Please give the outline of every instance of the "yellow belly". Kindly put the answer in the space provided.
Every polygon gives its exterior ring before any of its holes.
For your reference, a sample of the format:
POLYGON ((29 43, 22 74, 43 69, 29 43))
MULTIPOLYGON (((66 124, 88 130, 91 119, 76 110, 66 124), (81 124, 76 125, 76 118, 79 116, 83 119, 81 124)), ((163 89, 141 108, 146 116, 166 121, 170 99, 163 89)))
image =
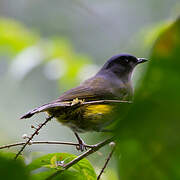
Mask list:
POLYGON ((100 105, 93 105, 87 106, 85 110, 84 117, 92 116, 97 115, 97 116, 105 114, 103 115, 108 114, 112 111, 112 106, 103 104, 98 104, 100 105))
MULTIPOLYGON (((55 117, 58 121, 74 130, 75 131, 83 132, 90 131, 99 131, 107 125, 113 120, 112 118, 114 106, 109 104, 98 104, 94 105, 86 105, 78 107, 75 109, 71 108, 67 108, 67 110, 62 112, 63 111, 59 112, 57 109, 56 112, 55 117)), ((52 115, 53 113, 51 112, 50 114, 52 115)))

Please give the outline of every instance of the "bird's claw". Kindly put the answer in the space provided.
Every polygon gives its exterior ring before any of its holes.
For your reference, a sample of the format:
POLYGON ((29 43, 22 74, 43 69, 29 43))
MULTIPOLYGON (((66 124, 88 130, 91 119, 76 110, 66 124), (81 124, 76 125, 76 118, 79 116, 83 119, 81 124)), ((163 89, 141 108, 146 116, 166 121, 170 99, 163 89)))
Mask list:
POLYGON ((85 142, 81 139, 77 133, 78 132, 74 132, 75 135, 78 141, 78 146, 77 144, 76 149, 81 151, 82 152, 85 150, 87 150, 87 146, 85 142))
POLYGON ((83 140, 79 140, 79 142, 77 143, 79 143, 76 147, 76 148, 79 152, 79 149, 82 153, 84 150, 88 150, 87 149, 86 145, 83 140))

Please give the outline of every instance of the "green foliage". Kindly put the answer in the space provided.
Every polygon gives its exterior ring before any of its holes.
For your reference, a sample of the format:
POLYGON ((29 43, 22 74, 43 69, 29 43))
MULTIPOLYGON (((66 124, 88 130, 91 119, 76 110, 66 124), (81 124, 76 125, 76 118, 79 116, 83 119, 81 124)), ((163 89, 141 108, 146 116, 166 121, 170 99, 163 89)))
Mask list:
POLYGON ((38 35, 29 31, 21 24, 13 20, 0 18, 0 53, 7 53, 7 54, 12 56, 16 55, 16 54, 29 46, 33 45, 37 42, 38 38, 38 35))
POLYGON ((3 179, 10 180, 19 180, 21 179, 26 180, 30 179, 30 176, 28 171, 26 167, 25 166, 24 161, 23 163, 22 159, 16 161, 12 158, 16 157, 14 153, 0 152, 0 179, 5 180, 3 179))
POLYGON ((49 79, 57 79, 60 85, 62 85, 61 88, 62 91, 71 87, 78 83, 80 80, 80 76, 79 74, 82 69, 88 65, 90 65, 90 59, 86 56, 75 52, 69 41, 63 38, 59 37, 53 37, 46 39, 40 37, 40 35, 31 30, 29 30, 20 23, 14 20, 0 18, 0 56, 6 56, 9 58, 2 58, 7 59, 13 60, 11 62, 15 64, 13 67, 16 71, 17 76, 23 76, 17 78, 21 79, 25 79, 23 78, 28 75, 33 69, 42 64, 45 68, 45 73, 49 79))
POLYGON ((119 160, 120 175, 122 179, 134 180, 138 179, 155 180, 165 180, 171 179, 176 180, 180 179, 180 140, 179 142, 180 133, 179 129, 180 125, 179 116, 180 118, 180 82, 179 84, 180 71, 180 19, 177 19, 177 21, 166 27, 160 34, 153 47, 147 71, 140 87, 137 91, 132 107, 124 120, 120 122, 117 134, 119 137, 119 153, 121 157, 119 160))
MULTIPOLYGON (((53 153, 51 154, 45 155, 32 161, 27 167, 28 170, 31 171, 38 170, 40 167, 43 171, 44 172, 39 172, 34 174, 33 177, 36 179, 43 179, 49 176, 57 170, 62 170, 63 172, 63 169, 62 165, 63 165, 69 162, 78 156, 66 153, 53 153)), ((96 178, 96 174, 92 166, 88 160, 87 159, 83 159, 77 163, 67 170, 66 170, 59 175, 58 175, 56 179, 60 179, 58 178, 65 179, 86 180, 95 180, 96 178)))
POLYGON ((13 153, 1 152, 0 155, 0 169, 1 179, 5 179, 9 180, 12 179, 17 180, 21 179, 26 180, 30 179, 35 180, 43 180, 48 177, 54 173, 58 170, 62 170, 62 172, 55 178, 53 179, 64 179, 68 180, 72 179, 77 180, 94 180, 97 178, 94 170, 91 164, 87 159, 83 159, 77 163, 67 170, 65 170, 62 166, 77 157, 77 156, 71 154, 65 153, 54 153, 45 155, 38 158, 34 160, 29 164, 26 166, 23 159, 22 158, 18 158, 18 160, 14 160, 15 154, 13 153))

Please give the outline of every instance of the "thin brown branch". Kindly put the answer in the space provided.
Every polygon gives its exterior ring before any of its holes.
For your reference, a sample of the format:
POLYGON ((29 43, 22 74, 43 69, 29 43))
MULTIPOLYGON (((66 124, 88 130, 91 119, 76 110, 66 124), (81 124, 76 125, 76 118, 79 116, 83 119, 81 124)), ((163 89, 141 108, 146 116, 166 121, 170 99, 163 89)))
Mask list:
POLYGON ((97 180, 100 180, 100 178, 108 164, 110 160, 115 149, 115 145, 113 148, 112 146, 112 149, 108 156, 108 158, 107 158, 103 167, 100 172, 100 173, 97 178, 97 180))
POLYGON ((126 103, 131 104, 132 102, 133 101, 129 101, 115 100, 98 100, 96 101, 90 101, 81 103, 81 105, 92 104, 96 104, 103 103, 101 104, 112 103, 126 103))
POLYGON ((52 179, 61 173, 65 170, 66 170, 75 164, 79 162, 79 161, 93 153, 94 153, 100 149, 100 148, 113 141, 114 139, 114 137, 113 137, 111 138, 110 138, 95 145, 91 148, 85 152, 74 159, 68 163, 64 165, 63 166, 63 170, 59 170, 57 171, 46 179, 46 180, 50 180, 52 179))
MULTIPOLYGON (((66 145, 77 146, 80 144, 71 142, 56 141, 34 141, 30 143, 33 144, 52 144, 56 145, 54 144, 59 145, 57 144, 62 145, 66 145)), ((0 149, 10 148, 13 147, 23 145, 27 142, 19 142, 15 143, 6 145, 0 146, 0 149)), ((85 145, 85 147, 90 148, 94 147, 92 146, 94 145, 85 145)))
POLYGON ((23 146, 17 154, 16 154, 15 159, 15 161, 18 157, 28 144, 33 143, 31 142, 34 136, 39 134, 39 130, 44 126, 48 123, 46 122, 48 122, 54 117, 52 116, 48 117, 47 117, 44 123, 41 124, 37 127, 39 128, 36 128, 35 132, 31 135, 23 146))

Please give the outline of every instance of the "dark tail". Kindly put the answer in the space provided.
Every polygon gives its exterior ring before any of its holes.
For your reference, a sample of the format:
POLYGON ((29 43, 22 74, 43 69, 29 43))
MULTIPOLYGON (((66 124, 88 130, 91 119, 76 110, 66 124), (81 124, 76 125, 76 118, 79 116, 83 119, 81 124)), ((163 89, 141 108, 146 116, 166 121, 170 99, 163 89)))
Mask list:
POLYGON ((32 110, 28 112, 24 115, 20 117, 20 119, 24 119, 32 117, 34 114, 44 111, 48 108, 48 104, 44 104, 46 105, 43 105, 32 110))
POLYGON ((34 114, 50 110, 50 109, 58 107, 60 108, 61 107, 66 107, 71 105, 69 103, 57 102, 52 103, 54 102, 47 104, 46 104, 36 108, 28 112, 24 115, 20 117, 20 119, 24 119, 32 117, 34 114))

